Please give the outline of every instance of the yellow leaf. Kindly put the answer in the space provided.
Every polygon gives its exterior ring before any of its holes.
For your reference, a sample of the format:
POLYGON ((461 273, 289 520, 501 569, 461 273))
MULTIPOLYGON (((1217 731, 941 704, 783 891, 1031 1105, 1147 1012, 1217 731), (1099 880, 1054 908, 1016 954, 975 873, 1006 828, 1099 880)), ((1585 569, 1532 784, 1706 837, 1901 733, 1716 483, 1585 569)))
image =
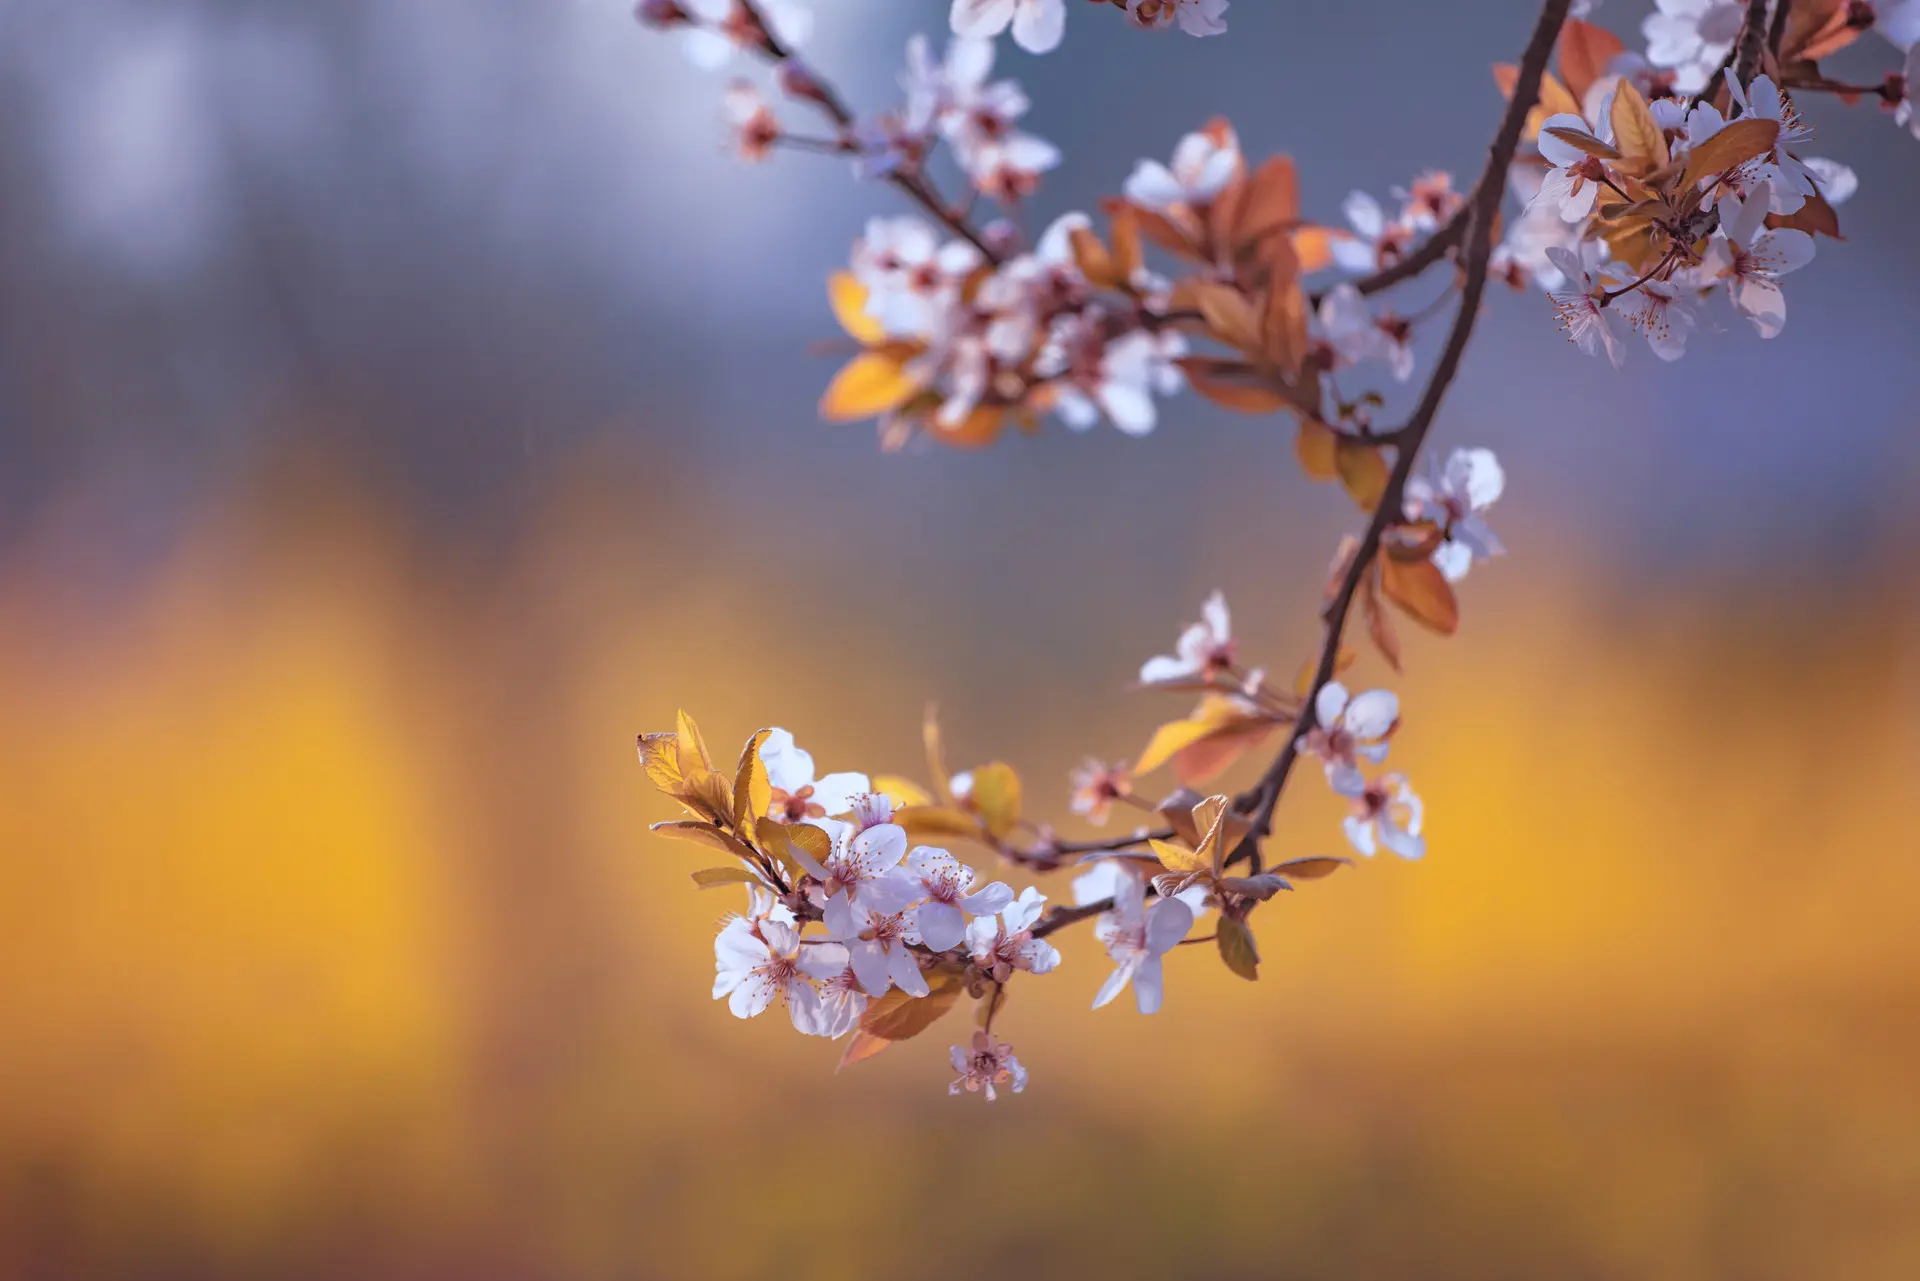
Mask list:
POLYGON ((1442 635, 1452 635, 1457 630, 1459 619, 1457 597, 1444 576, 1431 560, 1402 561, 1387 557, 1381 561, 1381 589, 1384 595, 1416 621, 1442 635))
POLYGON ((710 824, 694 821, 673 821, 653 824, 651 831, 669 838, 689 842, 738 858, 744 863, 753 861, 753 851, 733 836, 710 824))
POLYGON ((923 713, 923 743, 936 794, 943 803, 952 801, 949 786, 951 776, 945 764, 942 735, 935 703, 928 702, 923 713))
POLYGON ((855 421, 878 416, 897 408, 918 390, 918 383, 908 375, 901 360, 893 353, 868 350, 853 358, 836 375, 820 402, 819 413, 829 421, 855 421))
POLYGON ((1013 831, 1019 820, 1021 812, 1021 787, 1019 778, 1011 766, 1001 762, 994 762, 973 770, 971 799, 981 815, 987 830, 997 838, 1004 839, 1013 831))
POLYGON ((1616 145, 1624 159, 1638 171, 1636 177, 1668 165, 1670 157, 1664 134, 1653 117, 1645 99, 1629 79, 1622 78, 1615 93, 1611 115, 1616 145))
POLYGON ((771 731, 761 730, 747 742, 737 767, 733 790, 735 832, 743 834, 754 831, 756 820, 767 815, 771 804, 772 792, 766 769, 759 756, 759 750, 771 731))
POLYGON ((1244 920, 1223 916, 1217 928, 1216 938, 1219 952, 1228 969, 1240 977, 1257 981, 1259 957, 1253 934, 1244 920))
POLYGON ((731 823, 733 816, 732 788, 726 777, 709 768, 690 772, 676 798, 691 809, 717 823, 731 823))
POLYGON ((933 798, 930 793, 912 781, 900 776, 878 775, 872 778, 871 783, 874 790, 892 800, 896 809, 930 804, 933 798))
POLYGON ((1181 875, 1189 875, 1210 870, 1210 859, 1199 852, 1166 841, 1152 840, 1150 845, 1163 866, 1170 872, 1181 875))
POLYGON ((699 729, 689 714, 682 709, 677 714, 676 731, 679 761, 683 772, 690 777, 700 770, 713 770, 713 764, 699 729))
POLYGON ((896 811, 894 821, 904 828, 912 839, 936 836, 956 836, 966 838, 978 838, 982 829, 981 822, 968 812, 945 806, 910 806, 896 811))
POLYGON ((1747 116, 1732 122, 1690 152, 1681 185, 1683 191, 1690 189, 1700 181, 1771 152, 1777 140, 1780 126, 1778 121, 1747 116))
POLYGON ((1375 509, 1385 491, 1391 472, 1379 447, 1348 437, 1342 437, 1336 443, 1334 451, 1334 465, 1347 491, 1361 509, 1370 512, 1375 509))
POLYGON ((638 752, 644 770, 657 789, 671 796, 677 795, 684 785, 684 775, 680 768, 677 736, 673 733, 642 734, 638 739, 638 752))
POLYGON ((884 325, 865 311, 869 291, 849 272, 836 272, 829 277, 828 288, 830 305, 837 320, 846 333, 864 345, 875 347, 886 339, 884 325))
POLYGON ((1237 756, 1272 732, 1274 722, 1248 713, 1232 699, 1209 693, 1190 718, 1162 725, 1154 734, 1135 766, 1135 774, 1144 774, 1172 759, 1178 779, 1189 786, 1203 781, 1225 769, 1237 756))
POLYGON ((764 883, 760 877, 742 867, 714 867, 696 871, 691 874, 696 886, 703 889, 715 888, 729 884, 742 883, 763 887, 764 883))

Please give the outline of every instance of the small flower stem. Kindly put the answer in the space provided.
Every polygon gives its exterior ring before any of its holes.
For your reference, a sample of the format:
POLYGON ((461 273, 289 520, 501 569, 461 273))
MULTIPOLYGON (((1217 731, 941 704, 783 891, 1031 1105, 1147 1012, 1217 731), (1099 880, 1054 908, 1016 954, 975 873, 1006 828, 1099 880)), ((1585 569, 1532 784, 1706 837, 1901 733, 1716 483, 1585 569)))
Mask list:
MULTIPOLYGON (((988 262, 998 265, 1003 258, 972 225, 963 212, 955 209, 942 198, 922 172, 915 171, 895 171, 886 176, 886 182, 904 193, 951 232, 972 244, 988 262)), ((814 103, 842 132, 847 141, 839 150, 850 150, 855 117, 833 86, 812 73, 809 67, 808 74, 817 93, 805 99, 814 103)), ((737 0, 749 11, 764 37, 762 46, 766 57, 777 63, 796 61, 792 51, 781 43, 757 0, 737 0)))
POLYGON ((1616 299, 1634 291, 1671 265, 1672 259, 1670 255, 1664 255, 1655 265, 1639 278, 1615 290, 1602 290, 1599 304, 1603 307, 1610 305, 1616 299))

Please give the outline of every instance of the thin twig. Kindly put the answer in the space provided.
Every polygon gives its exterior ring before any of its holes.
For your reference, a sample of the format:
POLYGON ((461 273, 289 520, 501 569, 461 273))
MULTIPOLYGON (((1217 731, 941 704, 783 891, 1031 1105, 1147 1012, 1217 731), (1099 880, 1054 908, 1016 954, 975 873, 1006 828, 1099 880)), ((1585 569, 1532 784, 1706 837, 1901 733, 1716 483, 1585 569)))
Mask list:
MULTIPOLYGON (((1362 296, 1371 296, 1418 276, 1449 253, 1465 234, 1470 202, 1467 202, 1444 224, 1409 254, 1380 270, 1350 282, 1362 296)), ((1309 296, 1310 305, 1317 308, 1325 294, 1323 290, 1309 296)))

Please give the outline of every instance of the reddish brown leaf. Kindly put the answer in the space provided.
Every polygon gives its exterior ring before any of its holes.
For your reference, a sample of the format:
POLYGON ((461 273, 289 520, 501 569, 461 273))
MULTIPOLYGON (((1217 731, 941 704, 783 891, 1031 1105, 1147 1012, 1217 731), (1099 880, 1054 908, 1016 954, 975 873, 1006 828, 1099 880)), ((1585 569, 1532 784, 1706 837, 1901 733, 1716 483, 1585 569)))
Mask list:
POLYGON ((1457 630, 1459 619, 1457 599, 1451 586, 1431 560, 1405 562, 1383 557, 1381 564, 1381 587, 1383 594, 1416 621, 1442 635, 1452 635, 1457 630))
POLYGON ((1836 239, 1844 239, 1840 232, 1837 215, 1830 203, 1820 195, 1816 194, 1807 198, 1798 210, 1788 215, 1768 214, 1765 220, 1768 227, 1796 229, 1811 234, 1820 234, 1836 239))

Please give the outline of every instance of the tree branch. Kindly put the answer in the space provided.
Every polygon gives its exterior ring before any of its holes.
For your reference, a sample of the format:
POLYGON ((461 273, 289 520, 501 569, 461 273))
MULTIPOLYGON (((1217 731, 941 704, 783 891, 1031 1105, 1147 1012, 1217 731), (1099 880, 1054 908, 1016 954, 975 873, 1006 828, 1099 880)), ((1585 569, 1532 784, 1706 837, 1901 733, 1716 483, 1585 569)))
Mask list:
POLYGON ((1236 855, 1257 858, 1257 841, 1270 833, 1272 815, 1298 757, 1301 739, 1315 727, 1318 693, 1332 680, 1352 604, 1378 553, 1384 533, 1401 518, 1404 488, 1474 329, 1487 278, 1494 229, 1507 175, 1528 115, 1537 99, 1545 69, 1569 10, 1571 0, 1546 0, 1523 58, 1513 94, 1489 152, 1488 161, 1468 201, 1455 220, 1464 219, 1465 271, 1460 303, 1447 343, 1414 413, 1397 435, 1397 457, 1385 490, 1334 595, 1324 611, 1325 634, 1315 672, 1301 715, 1280 752, 1255 786, 1235 798, 1235 809, 1253 816, 1254 826, 1236 855))

